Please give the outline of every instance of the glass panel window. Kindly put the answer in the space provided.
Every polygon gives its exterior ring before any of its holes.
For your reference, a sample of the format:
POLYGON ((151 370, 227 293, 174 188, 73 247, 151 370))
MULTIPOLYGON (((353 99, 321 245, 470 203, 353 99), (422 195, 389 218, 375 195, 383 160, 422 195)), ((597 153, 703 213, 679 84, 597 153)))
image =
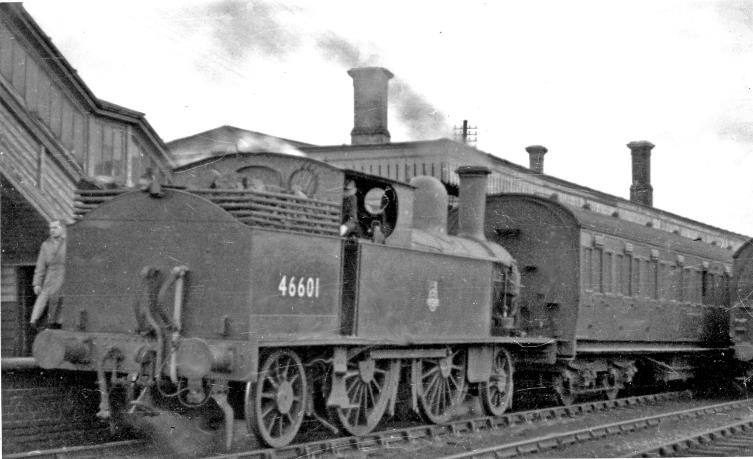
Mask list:
POLYGON ((603 275, 602 277, 603 269, 603 251, 600 247, 593 250, 593 266, 592 273, 593 271, 592 282, 593 282, 592 287, 594 291, 603 292, 603 275))
POLYGON ((583 250, 583 254, 582 279, 582 283, 586 290, 592 290, 592 278, 592 249, 584 246, 583 250))
POLYGON ((97 175, 112 175, 113 167, 113 132, 112 128, 108 126, 104 126, 102 130, 102 148, 101 161, 98 168, 94 168, 97 175))
POLYGON ((125 178, 124 143, 124 138, 123 131, 115 129, 113 132, 113 149, 112 172, 113 177, 120 179, 125 178))
POLYGON ((658 287, 659 285, 659 273, 658 264, 656 260, 652 260, 649 264, 649 273, 648 277, 649 285, 648 290, 650 297, 654 299, 658 299, 659 295, 658 287))
POLYGON ((608 293, 612 293, 614 291, 613 284, 613 254, 610 252, 605 253, 604 268, 604 292, 608 293))
POLYGON ((633 275, 632 271, 633 265, 632 255, 627 254, 629 255, 625 255, 624 261, 625 265, 624 273, 625 279, 623 282, 623 294, 629 296, 633 296, 633 275))
POLYGON ((624 268, 624 255, 618 254, 616 258, 615 267, 615 293, 625 295, 625 285, 623 276, 624 268))

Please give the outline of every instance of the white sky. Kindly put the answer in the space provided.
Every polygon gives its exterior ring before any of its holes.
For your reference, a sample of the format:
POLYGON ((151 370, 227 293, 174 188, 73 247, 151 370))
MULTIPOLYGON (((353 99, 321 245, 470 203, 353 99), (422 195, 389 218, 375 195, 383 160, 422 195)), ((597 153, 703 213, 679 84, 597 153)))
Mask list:
POLYGON ((34 0, 23 4, 98 97, 142 112, 166 142, 225 124, 321 145, 349 143, 353 120, 352 81, 345 70, 356 65, 381 65, 394 72, 389 124, 393 142, 451 136, 451 127, 467 119, 478 128, 478 148, 527 167, 526 145, 541 144, 549 148, 544 167, 548 174, 627 198, 631 179, 629 140, 649 140, 656 145, 651 159, 654 206, 743 234, 753 235, 753 0, 707 1, 396 1, 360 1, 70 2, 34 0))

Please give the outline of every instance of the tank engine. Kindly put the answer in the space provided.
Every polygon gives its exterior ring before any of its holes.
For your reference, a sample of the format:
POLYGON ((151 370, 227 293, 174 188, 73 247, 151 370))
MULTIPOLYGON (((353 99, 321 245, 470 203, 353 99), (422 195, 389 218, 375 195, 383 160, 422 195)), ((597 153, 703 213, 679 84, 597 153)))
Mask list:
POLYGON ((270 154, 237 154, 193 164, 176 171, 176 188, 152 186, 147 190, 126 192, 109 199, 90 190, 88 202, 105 201, 100 205, 82 205, 82 218, 69 229, 62 330, 44 330, 35 340, 33 353, 41 367, 97 372, 101 394, 99 417, 107 418, 118 405, 134 415, 177 405, 191 408, 212 402, 224 412, 227 447, 232 441, 232 420, 244 417, 249 431, 274 448, 285 445, 296 436, 305 416, 314 416, 351 434, 367 434, 385 414, 394 413, 400 379, 410 383, 410 407, 430 421, 441 423, 453 416, 469 390, 479 395, 488 414, 500 414, 509 407, 513 388, 513 360, 554 364, 555 343, 545 328, 529 330, 523 338, 516 327, 515 314, 519 277, 515 262, 504 248, 483 238, 483 219, 487 169, 462 167, 460 235, 447 235, 447 194, 442 184, 431 177, 417 177, 408 185, 334 167, 307 158, 270 154), (347 238, 339 235, 346 184, 355 184, 356 232, 347 238), (123 393, 123 400, 112 400, 115 393, 123 393))

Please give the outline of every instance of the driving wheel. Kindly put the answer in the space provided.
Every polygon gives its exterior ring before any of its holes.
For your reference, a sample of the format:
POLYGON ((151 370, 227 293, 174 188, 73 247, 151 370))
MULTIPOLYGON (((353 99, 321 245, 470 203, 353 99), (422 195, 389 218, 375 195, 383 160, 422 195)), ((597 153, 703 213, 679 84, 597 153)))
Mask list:
POLYGON ((249 382, 246 387, 245 402, 245 412, 248 431, 253 433, 268 445, 275 448, 284 446, 291 442, 297 433, 304 418, 307 386, 304 368, 298 355, 293 350, 277 350, 268 356, 261 367, 258 381, 254 383, 249 382))
POLYGON ((416 372, 417 392, 420 410, 425 417, 431 422, 439 424, 448 422, 452 416, 454 411, 464 400, 466 385, 465 373, 466 369, 466 355, 465 350, 458 350, 443 359, 431 358, 417 359, 413 364, 413 371, 416 372))
POLYGON ((345 390, 350 406, 349 408, 333 407, 329 409, 331 416, 345 431, 355 436, 365 435, 375 428, 383 416, 388 406, 390 399, 394 394, 399 380, 400 366, 400 360, 391 360, 385 359, 375 360, 364 354, 360 354, 349 359, 345 376, 345 390))
POLYGON ((502 348, 495 349, 490 379, 479 384, 479 391, 484 408, 487 414, 493 416, 500 416, 508 409, 511 403, 513 391, 513 369, 511 357, 507 351, 502 348))

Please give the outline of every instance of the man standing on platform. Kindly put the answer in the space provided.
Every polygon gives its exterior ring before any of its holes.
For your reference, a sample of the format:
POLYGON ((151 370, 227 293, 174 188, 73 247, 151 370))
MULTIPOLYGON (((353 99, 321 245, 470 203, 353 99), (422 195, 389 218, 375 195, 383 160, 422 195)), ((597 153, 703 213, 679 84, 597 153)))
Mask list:
POLYGON ((65 269, 66 245, 63 223, 59 220, 54 220, 49 225, 50 237, 42 243, 35 269, 33 281, 34 292, 37 296, 32 312, 30 323, 34 328, 43 314, 49 302, 49 308, 47 322, 51 328, 60 328, 60 305, 58 294, 63 282, 65 269))

